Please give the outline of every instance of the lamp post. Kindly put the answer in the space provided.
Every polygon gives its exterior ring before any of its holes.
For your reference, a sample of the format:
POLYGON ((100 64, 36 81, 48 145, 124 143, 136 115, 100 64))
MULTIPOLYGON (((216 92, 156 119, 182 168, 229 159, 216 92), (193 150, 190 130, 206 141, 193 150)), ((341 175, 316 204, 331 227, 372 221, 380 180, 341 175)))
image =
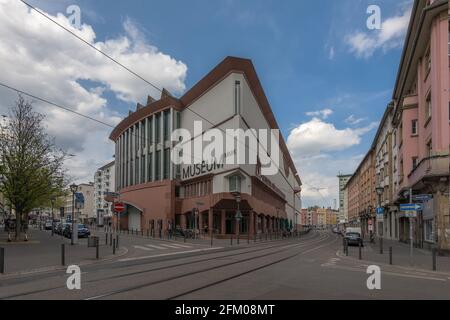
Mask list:
POLYGON ((78 188, 79 187, 75 184, 70 185, 70 187, 72 194, 72 218, 71 216, 72 224, 72 232, 71 241, 71 245, 74 245, 75 243, 74 239, 75 237, 74 233, 75 227, 75 193, 77 192, 78 188))
POLYGON ((240 192, 236 192, 232 193, 235 198, 237 206, 236 216, 235 217, 237 224, 237 237, 239 240, 240 229, 241 225, 242 215, 240 211, 240 208, 241 196, 240 192))
MULTIPOLYGON (((383 216, 383 221, 379 221, 381 222, 381 231, 377 232, 379 233, 380 241, 380 254, 383 254, 383 243, 384 225, 384 213, 383 216)), ((384 187, 379 186, 379 187, 376 188, 376 192, 378 196, 378 207, 380 210, 381 212, 381 197, 384 191, 384 187)))
POLYGON ((54 219, 55 221, 54 216, 54 207, 56 199, 56 197, 55 196, 51 196, 50 200, 51 202, 51 207, 52 223, 52 229, 51 236, 54 236, 54 219))
POLYGON ((297 234, 298 215, 298 213, 296 209, 296 195, 300 193, 301 193, 302 190, 301 187, 297 187, 293 189, 293 197, 294 203, 293 201, 293 206, 295 217, 295 233, 297 234))

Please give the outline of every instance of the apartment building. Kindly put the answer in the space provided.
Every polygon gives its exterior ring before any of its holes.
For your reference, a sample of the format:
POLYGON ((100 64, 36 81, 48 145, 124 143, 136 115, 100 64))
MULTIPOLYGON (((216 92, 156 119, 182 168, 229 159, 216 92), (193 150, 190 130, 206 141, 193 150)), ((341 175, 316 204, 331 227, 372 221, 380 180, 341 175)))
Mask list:
POLYGON ((348 223, 349 219, 348 214, 348 191, 345 187, 348 181, 352 176, 353 175, 348 175, 340 174, 338 175, 339 183, 339 208, 338 223, 340 224, 344 224, 348 223))
POLYGON ((423 202, 423 209, 414 220, 400 214, 400 241, 410 241, 409 223, 413 224, 413 241, 420 247, 436 246, 440 250, 450 250, 449 178, 449 146, 450 142, 449 117, 449 25, 448 4, 447 0, 415 0, 395 86, 393 97, 395 103, 393 121, 394 130, 396 134, 395 161, 394 165, 397 169, 394 175, 394 198, 397 203, 409 203, 411 195, 423 194, 430 195, 430 200, 423 202))
POLYGON ((94 202, 93 215, 98 225, 108 224, 108 222, 112 220, 113 214, 111 207, 111 202, 107 202, 105 199, 110 192, 115 192, 115 162, 113 161, 98 169, 95 174, 94 179, 94 202))

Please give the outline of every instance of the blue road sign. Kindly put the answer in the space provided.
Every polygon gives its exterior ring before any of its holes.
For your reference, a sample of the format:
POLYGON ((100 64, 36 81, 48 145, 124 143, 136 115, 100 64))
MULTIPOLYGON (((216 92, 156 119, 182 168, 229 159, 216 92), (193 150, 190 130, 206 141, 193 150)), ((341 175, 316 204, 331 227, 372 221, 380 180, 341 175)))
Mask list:
POLYGON ((422 210, 422 205, 418 204, 400 204, 400 211, 415 211, 422 210))
POLYGON ((433 197, 432 195, 428 194, 423 194, 419 195, 415 195, 413 196, 413 200, 418 201, 428 201, 432 199, 433 197))
POLYGON ((83 209, 85 201, 84 196, 82 193, 75 193, 75 208, 79 209, 83 209))
POLYGON ((379 215, 384 214, 384 210, 385 211, 383 207, 378 207, 376 210, 376 214, 379 215))

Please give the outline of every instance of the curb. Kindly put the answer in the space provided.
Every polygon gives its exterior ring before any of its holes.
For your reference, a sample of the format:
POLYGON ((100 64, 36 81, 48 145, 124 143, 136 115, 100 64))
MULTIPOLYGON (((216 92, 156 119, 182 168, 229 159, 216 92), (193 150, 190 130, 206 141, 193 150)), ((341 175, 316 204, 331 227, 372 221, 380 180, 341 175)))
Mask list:
POLYGON ((403 271, 410 271, 423 273, 427 273, 433 275, 439 275, 447 277, 450 277, 450 272, 434 271, 431 270, 412 267, 408 267, 399 265, 392 265, 382 262, 373 261, 369 260, 360 260, 356 258, 348 256, 346 256, 340 249, 336 252, 336 256, 347 260, 355 261, 368 264, 379 265, 379 266, 395 268, 399 269, 403 271))

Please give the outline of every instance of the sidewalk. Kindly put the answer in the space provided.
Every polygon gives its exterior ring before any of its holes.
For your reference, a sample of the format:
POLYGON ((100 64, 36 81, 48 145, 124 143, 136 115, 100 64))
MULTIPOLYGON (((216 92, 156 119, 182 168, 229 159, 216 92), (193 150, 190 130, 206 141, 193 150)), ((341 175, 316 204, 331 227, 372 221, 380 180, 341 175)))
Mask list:
MULTIPOLYGON (((39 270, 49 270, 62 267, 61 260, 61 244, 65 244, 65 265, 93 263, 114 257, 111 246, 106 246, 104 241, 100 238, 99 256, 99 260, 96 259, 96 248, 87 248, 87 239, 79 239, 78 245, 71 246, 71 240, 58 235, 51 236, 51 231, 46 231, 30 228, 28 234, 29 241, 17 243, 11 242, 7 243, 8 235, 2 230, 0 230, 0 247, 4 248, 5 252, 5 275, 32 272, 39 270)), ((127 249, 123 248, 116 250, 116 256, 123 254, 127 249)))
MULTIPOLYGON (((362 261, 368 261, 389 264, 389 248, 392 247, 393 265, 405 267, 411 267, 410 260, 410 246, 407 244, 401 243, 397 241, 387 240, 383 240, 383 254, 380 254, 380 249, 379 240, 377 239, 375 245, 368 242, 369 241, 364 242, 364 246, 362 249, 362 261)), ((429 250, 413 248, 413 263, 412 267, 432 271, 432 254, 429 250)), ((450 257, 438 256, 436 258, 437 271, 450 272, 450 257)), ((349 247, 349 256, 358 259, 359 255, 359 247, 349 247)))

